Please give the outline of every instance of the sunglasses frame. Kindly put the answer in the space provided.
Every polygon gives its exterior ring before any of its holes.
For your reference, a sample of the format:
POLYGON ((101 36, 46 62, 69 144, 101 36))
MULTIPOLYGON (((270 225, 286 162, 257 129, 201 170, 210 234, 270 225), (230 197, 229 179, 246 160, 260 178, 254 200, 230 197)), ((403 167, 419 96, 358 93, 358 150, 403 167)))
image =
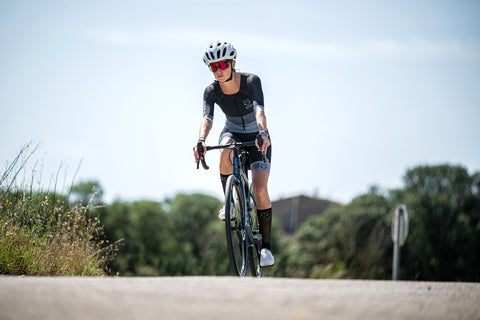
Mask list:
POLYGON ((215 73, 218 69, 225 70, 230 66, 228 65, 232 66, 231 65, 232 60, 228 60, 224 61, 220 61, 215 63, 212 63, 208 66, 210 71, 214 73, 214 71, 215 73), (220 63, 224 63, 225 65, 225 67, 223 68, 221 67, 220 63))

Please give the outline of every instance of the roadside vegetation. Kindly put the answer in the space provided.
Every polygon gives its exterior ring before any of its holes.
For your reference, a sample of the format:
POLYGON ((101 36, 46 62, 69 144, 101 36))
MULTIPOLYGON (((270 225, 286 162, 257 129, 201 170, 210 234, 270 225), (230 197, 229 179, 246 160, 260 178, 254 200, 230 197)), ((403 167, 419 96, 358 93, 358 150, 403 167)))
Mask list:
MULTIPOLYGON (((130 202, 116 201, 108 205, 102 205, 102 189, 98 182, 87 181, 76 184, 71 189, 72 194, 60 195, 55 192, 34 192, 31 186, 18 187, 14 182, 25 164, 19 160, 31 155, 23 152, 1 175, 0 196, 0 274, 59 275, 177 276, 184 275, 231 275, 225 238, 224 224, 218 219, 216 214, 223 204, 220 199, 202 194, 178 194, 161 202, 145 200, 130 202)), ((278 220, 273 219, 272 234, 272 247, 276 260, 275 266, 264 270, 264 276, 311 278, 391 279, 393 246, 391 236, 392 217, 398 204, 406 204, 409 217, 409 234, 401 252, 399 279, 433 281, 480 281, 480 190, 480 173, 469 174, 463 166, 446 164, 434 166, 417 166, 406 171, 403 187, 392 190, 383 190, 379 187, 373 187, 343 206, 331 207, 321 214, 313 216, 301 225, 293 236, 283 234, 278 220)))
POLYGON ((23 147, 17 156, 0 175, 0 274, 19 275, 52 275, 75 276, 98 276, 108 274, 107 266, 109 261, 113 258, 118 248, 118 243, 112 243, 105 238, 103 227, 98 219, 89 214, 93 208, 87 204, 75 203, 70 203, 67 196, 60 195, 55 192, 34 190, 34 172, 29 182, 25 182, 28 160, 37 149, 28 145, 23 147))
MULTIPOLYGON (((409 216, 409 234, 401 252, 399 279, 406 280, 451 281, 480 281, 480 257, 478 253, 480 246, 480 173, 469 174, 464 167, 451 165, 417 166, 406 171, 403 188, 383 191, 380 187, 373 187, 343 206, 331 207, 321 214, 313 216, 301 225, 293 237, 284 235, 279 222, 274 217, 272 231, 272 248, 277 262, 274 267, 265 269, 264 276, 314 278, 391 279, 393 248, 391 233, 392 218, 396 207, 400 204, 406 204, 409 216)), ((125 243, 111 267, 114 272, 123 275, 157 276, 168 275, 231 275, 226 246, 224 224, 219 221, 216 213, 223 203, 218 199, 200 194, 179 194, 162 202, 146 201, 128 202, 116 202, 98 210, 109 239, 125 239, 125 243)))

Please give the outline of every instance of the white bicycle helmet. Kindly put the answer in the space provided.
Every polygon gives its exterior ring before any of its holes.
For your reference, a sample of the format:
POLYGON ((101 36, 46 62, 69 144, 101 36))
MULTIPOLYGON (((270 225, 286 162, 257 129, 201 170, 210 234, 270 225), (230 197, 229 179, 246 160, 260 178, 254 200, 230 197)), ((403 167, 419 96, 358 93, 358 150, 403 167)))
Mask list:
POLYGON ((205 49, 203 57, 204 62, 207 66, 213 63, 224 60, 229 60, 236 59, 237 54, 236 50, 231 43, 224 41, 216 41, 209 44, 209 46, 205 49))

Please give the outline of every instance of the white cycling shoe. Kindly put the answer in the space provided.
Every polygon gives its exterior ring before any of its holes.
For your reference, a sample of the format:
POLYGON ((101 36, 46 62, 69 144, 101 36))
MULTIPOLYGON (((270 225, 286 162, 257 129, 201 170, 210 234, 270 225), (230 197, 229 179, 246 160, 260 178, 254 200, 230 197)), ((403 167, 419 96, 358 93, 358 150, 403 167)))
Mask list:
POLYGON ((263 267, 273 266, 275 262, 274 263, 274 259, 273 255, 270 250, 264 248, 261 250, 260 257, 260 266, 263 267))
MULTIPOLYGON (((219 211, 219 216, 218 214, 219 220, 220 218, 223 222, 225 219, 225 206, 223 206, 219 211)), ((230 216, 231 220, 235 219, 234 218, 234 211, 232 205, 230 208, 231 213, 230 216)))

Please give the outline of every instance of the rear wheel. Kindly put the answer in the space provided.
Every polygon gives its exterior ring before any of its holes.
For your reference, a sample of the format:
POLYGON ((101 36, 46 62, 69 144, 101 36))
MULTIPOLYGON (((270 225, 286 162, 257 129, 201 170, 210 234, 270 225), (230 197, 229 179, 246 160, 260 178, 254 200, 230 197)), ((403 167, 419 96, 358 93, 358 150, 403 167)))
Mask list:
POLYGON ((254 239, 254 246, 250 246, 248 249, 248 255, 250 267, 251 275, 257 277, 262 277, 262 268, 260 265, 260 254, 262 242, 262 238, 259 229, 259 224, 257 214, 257 210, 256 201, 250 187, 250 206, 251 210, 249 214, 251 218, 251 227, 254 239))
POLYGON ((239 180, 232 175, 227 179, 225 201, 225 222, 227 243, 232 270, 234 274, 241 277, 245 277, 247 273, 247 259, 248 255, 247 251, 246 238, 243 219, 244 205, 244 199, 239 180))

